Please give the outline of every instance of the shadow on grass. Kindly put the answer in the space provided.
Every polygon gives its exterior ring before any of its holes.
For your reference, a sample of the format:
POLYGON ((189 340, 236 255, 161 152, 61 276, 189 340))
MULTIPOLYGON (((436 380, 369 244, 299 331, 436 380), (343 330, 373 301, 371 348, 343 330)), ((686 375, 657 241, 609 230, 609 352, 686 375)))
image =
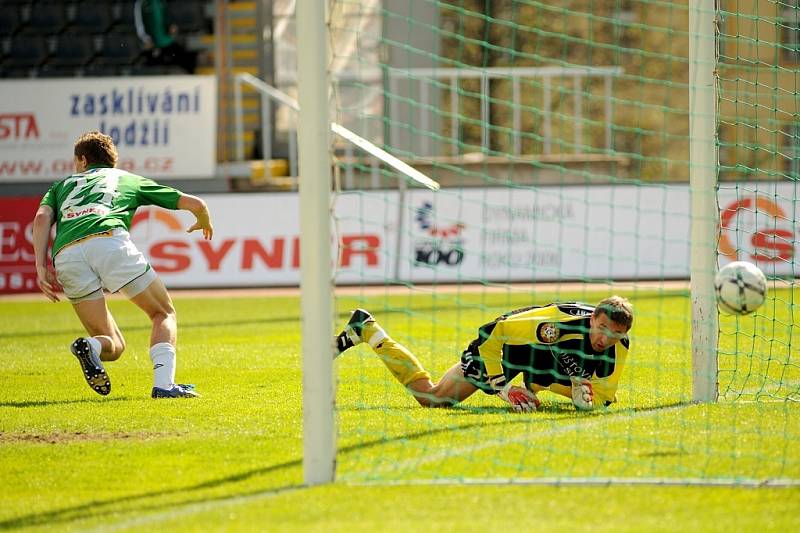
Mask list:
MULTIPOLYGON (((601 408, 588 412, 577 412, 573 404, 567 401, 561 402, 545 402, 537 412, 541 413, 560 414, 565 414, 574 417, 587 417, 591 418, 601 416, 618 416, 642 412, 652 412, 662 410, 671 409, 677 407, 694 405, 690 402, 676 400, 671 402, 655 405, 636 406, 619 408, 613 406, 606 409, 601 408)), ((511 412, 509 408, 505 407, 496 407, 496 408, 457 406, 456 409, 464 411, 473 411, 477 414, 500 412, 511 412)))
POLYGON ((136 400, 141 398, 129 396, 116 396, 111 398, 89 398, 79 399, 59 400, 19 401, 0 402, 0 407, 24 408, 33 407, 43 407, 57 405, 86 404, 87 403, 101 403, 136 400))
MULTIPOLYGON (((186 506, 202 502, 223 501, 276 493, 300 487, 302 485, 288 485, 263 491, 240 493, 225 496, 185 500, 179 503, 170 501, 163 504, 144 504, 137 508, 124 511, 114 508, 119 505, 141 502, 160 497, 218 488, 222 486, 246 481, 252 478, 302 466, 302 459, 298 459, 203 482, 194 485, 103 500, 98 500, 79 505, 51 511, 30 514, 0 522, 0 530, 45 525, 63 524, 100 516, 105 513, 118 512, 149 512, 169 508, 175 510, 180 506, 186 506)), ((473 423, 459 426, 449 426, 408 434, 391 438, 382 438, 341 447, 337 452, 345 454, 354 451, 385 445, 393 441, 404 441, 422 438, 440 433, 488 426, 484 423, 473 423)), ((516 421, 504 421, 494 425, 516 423, 516 421)))
MULTIPOLYGON (((261 325, 288 322, 297 324, 301 319, 299 315, 298 316, 257 319, 252 319, 237 321, 232 320, 228 321, 222 320, 211 322, 179 322, 179 330, 186 329, 228 328, 234 326, 261 325)), ((73 336, 85 334, 78 328, 67 328, 69 329, 43 330, 23 332, 0 333, 0 339, 7 338, 28 338, 62 336, 73 336)), ((138 331, 151 331, 151 324, 143 325, 127 326, 121 327, 123 333, 138 331)))
MULTIPOLYGON (((222 328, 234 326, 257 325, 284 323, 298 324, 301 320, 301 315, 295 315, 284 315, 268 318, 240 320, 220 320, 212 322, 179 322, 179 329, 216 328, 222 328)), ((0 339, 9 338, 26 338, 47 337, 59 335, 81 335, 81 330, 77 328, 67 328, 69 329, 46 330, 4 333, 0 333, 0 339)), ((428 313, 435 311, 449 312, 466 308, 463 304, 459 305, 452 305, 442 305, 414 306, 413 314, 428 313)), ((409 314, 408 309, 389 306, 380 306, 376 315, 377 319, 389 315, 402 315, 409 314)), ((688 292, 676 292, 665 294, 645 294, 637 296, 637 300, 644 300, 657 298, 662 299, 666 297, 687 297, 688 292)), ((350 318, 352 310, 337 312, 337 323, 341 322, 341 327, 350 318)), ((152 327, 149 325, 128 326, 121 328, 124 332, 133 331, 149 331, 152 327)), ((487 312, 486 317, 487 321, 502 313, 495 312, 491 313, 487 312)), ((468 342, 472 339, 465 339, 465 347, 468 342)), ((496 306, 492 306, 493 309, 501 309, 496 306)), ((475 328, 481 325, 476 323, 475 328)))
POLYGON ((420 406, 412 405, 386 405, 382 406, 378 405, 355 405, 348 407, 337 407, 337 411, 342 412, 368 412, 372 411, 377 412, 381 412, 390 410, 393 411, 414 411, 422 409, 420 406))
MULTIPOLYGON (((281 486, 265 490, 245 492, 224 496, 203 497, 188 499, 178 502, 171 501, 147 504, 145 501, 175 494, 207 489, 230 483, 234 483, 258 475, 266 474, 289 467, 299 467, 302 463, 301 459, 228 477, 210 481, 191 486, 88 502, 84 504, 56 510, 22 516, 0 522, 0 530, 6 530, 47 525, 66 524, 101 517, 105 514, 135 513, 140 514, 168 509, 177 511, 179 507, 185 507, 201 503, 222 502, 280 493, 305 487, 297 484, 281 486), (140 506, 130 509, 116 509, 118 505, 142 502, 140 506)), ((108 527, 113 524, 107 523, 103 527, 108 527)))
MULTIPOLYGON (((215 502, 222 503, 277 494, 307 487, 300 484, 289 484, 265 490, 235 493, 226 496, 198 497, 177 502, 169 501, 159 504, 148 504, 146 500, 196 491, 209 490, 246 481, 250 479, 288 469, 302 467, 302 459, 296 459, 186 486, 96 501, 56 510, 25 515, 0 522, 0 530, 46 525, 65 524, 99 517, 107 513, 144 513, 168 509, 177 512, 179 508, 198 504, 215 502), (140 506, 130 509, 117 509, 120 504, 135 504, 141 502, 140 506)), ((473 423, 447 426, 385 438, 381 438, 340 447, 338 453, 343 454, 386 445, 395 442, 415 440, 443 433, 496 426, 530 423, 528 415, 500 420, 494 423, 477 422, 473 423)), ((689 405, 685 403, 673 403, 654 407, 636 408, 608 412, 606 416, 617 418, 631 413, 663 410, 689 405)), ((507 414, 508 410, 473 408, 458 406, 449 410, 455 414, 465 414, 502 412, 507 414)), ((103 524, 108 527, 114 524, 103 524)))

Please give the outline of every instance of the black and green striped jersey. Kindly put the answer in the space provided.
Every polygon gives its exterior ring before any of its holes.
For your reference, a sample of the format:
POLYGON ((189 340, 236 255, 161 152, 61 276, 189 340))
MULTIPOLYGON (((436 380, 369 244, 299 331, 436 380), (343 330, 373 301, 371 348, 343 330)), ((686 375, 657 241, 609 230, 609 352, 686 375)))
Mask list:
POLYGON ((473 359, 480 363, 480 370, 473 368, 470 376, 465 365, 465 376, 487 393, 495 393, 516 376, 522 374, 526 386, 532 390, 547 388, 565 394, 571 386, 570 377, 578 376, 592 380, 596 404, 606 405, 614 401, 619 379, 629 348, 628 337, 602 352, 595 351, 589 339, 590 321, 594 306, 576 302, 565 302, 514 310, 479 328, 479 335, 465 351, 462 361, 473 359))

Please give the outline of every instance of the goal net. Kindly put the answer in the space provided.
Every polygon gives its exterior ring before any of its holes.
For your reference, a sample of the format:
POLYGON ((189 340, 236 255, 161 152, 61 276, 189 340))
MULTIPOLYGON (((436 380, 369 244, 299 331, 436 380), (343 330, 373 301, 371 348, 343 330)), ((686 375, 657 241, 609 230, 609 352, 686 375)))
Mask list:
POLYGON ((797 260, 800 210, 797 203, 800 196, 800 100, 798 93, 800 50, 800 30, 798 1, 723 3, 718 15, 719 35, 718 41, 719 163, 719 200, 720 216, 719 253, 721 265, 733 260, 746 260, 758 265, 771 281, 767 303, 750 318, 721 317, 719 343, 719 393, 722 398, 738 401, 800 401, 800 350, 796 338, 799 315, 796 278, 800 277, 800 267, 797 260))
POLYGON ((435 382, 457 363, 482 326, 513 310, 553 302, 579 301, 592 305, 615 293, 631 300, 635 315, 627 358, 613 361, 621 373, 613 404, 578 413, 569 398, 547 389, 538 393, 542 406, 537 413, 514 413, 499 397, 478 391, 449 410, 420 408, 403 383, 414 373, 366 341, 336 358, 337 479, 353 483, 480 482, 797 484, 800 480, 798 405, 800 398, 800 291, 798 287, 798 107, 798 2, 750 0, 731 3, 641 0, 576 0, 558 3, 532 1, 334 0, 328 14, 333 119, 441 184, 441 191, 428 191, 351 143, 338 138, 332 147, 336 189, 334 208, 337 249, 334 328, 341 331, 356 307, 368 310, 389 338, 409 349, 435 382), (765 304, 747 317, 718 316, 708 283, 717 267, 733 260, 753 261, 766 273, 770 286, 765 304), (692 272, 692 228, 711 227, 706 265, 702 272, 692 272), (690 157, 691 135, 710 123, 705 168, 690 157), (697 372, 697 326, 707 329, 712 375, 697 372), (694 404, 693 382, 699 375, 713 386, 712 400, 694 404), (714 208, 698 213, 692 209, 694 198, 709 193, 714 208), (690 78, 691 62, 713 81, 704 87, 690 78), (693 107, 702 91, 714 91, 710 106, 693 107), (689 55, 693 38, 713 63, 689 55), (709 187, 697 188, 696 176, 711 176, 709 187), (698 18, 712 24, 691 27, 698 18))

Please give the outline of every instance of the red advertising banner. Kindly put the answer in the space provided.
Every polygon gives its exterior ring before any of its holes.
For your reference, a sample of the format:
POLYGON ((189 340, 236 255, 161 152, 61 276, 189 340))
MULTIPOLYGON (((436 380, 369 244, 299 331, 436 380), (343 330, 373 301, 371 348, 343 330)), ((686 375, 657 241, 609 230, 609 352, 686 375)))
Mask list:
POLYGON ((4 294, 37 291, 34 252, 32 242, 32 224, 40 199, 35 197, 0 197, 0 294, 4 294))

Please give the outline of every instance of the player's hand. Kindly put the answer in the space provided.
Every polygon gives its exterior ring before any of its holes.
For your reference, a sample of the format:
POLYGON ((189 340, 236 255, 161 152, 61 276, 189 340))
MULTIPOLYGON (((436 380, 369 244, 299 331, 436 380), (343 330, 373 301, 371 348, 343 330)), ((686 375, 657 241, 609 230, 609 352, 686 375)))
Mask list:
POLYGON ((573 403, 577 410, 584 411, 589 411, 593 409, 593 399, 594 395, 592 386, 589 380, 581 377, 573 376, 571 379, 571 390, 573 403))
POLYGON ((511 405, 516 412, 533 412, 537 410, 541 403, 534 393, 525 388, 514 386, 507 384, 499 393, 500 397, 511 405))
POLYGON ((203 234, 204 240, 210 240, 213 235, 213 226, 209 218, 201 216, 197 218, 196 222, 189 228, 187 230, 187 234, 197 230, 201 230, 203 234))
POLYGON ((60 301, 56 289, 56 280, 54 274, 45 266, 36 266, 37 276, 37 284, 46 297, 53 302, 57 302, 60 301))
POLYGON ((188 234, 197 230, 201 230, 205 239, 210 240, 213 235, 213 227, 209 210, 205 201, 198 197, 188 194, 181 194, 178 200, 177 209, 186 210, 192 213, 196 219, 193 225, 187 229, 188 234))

